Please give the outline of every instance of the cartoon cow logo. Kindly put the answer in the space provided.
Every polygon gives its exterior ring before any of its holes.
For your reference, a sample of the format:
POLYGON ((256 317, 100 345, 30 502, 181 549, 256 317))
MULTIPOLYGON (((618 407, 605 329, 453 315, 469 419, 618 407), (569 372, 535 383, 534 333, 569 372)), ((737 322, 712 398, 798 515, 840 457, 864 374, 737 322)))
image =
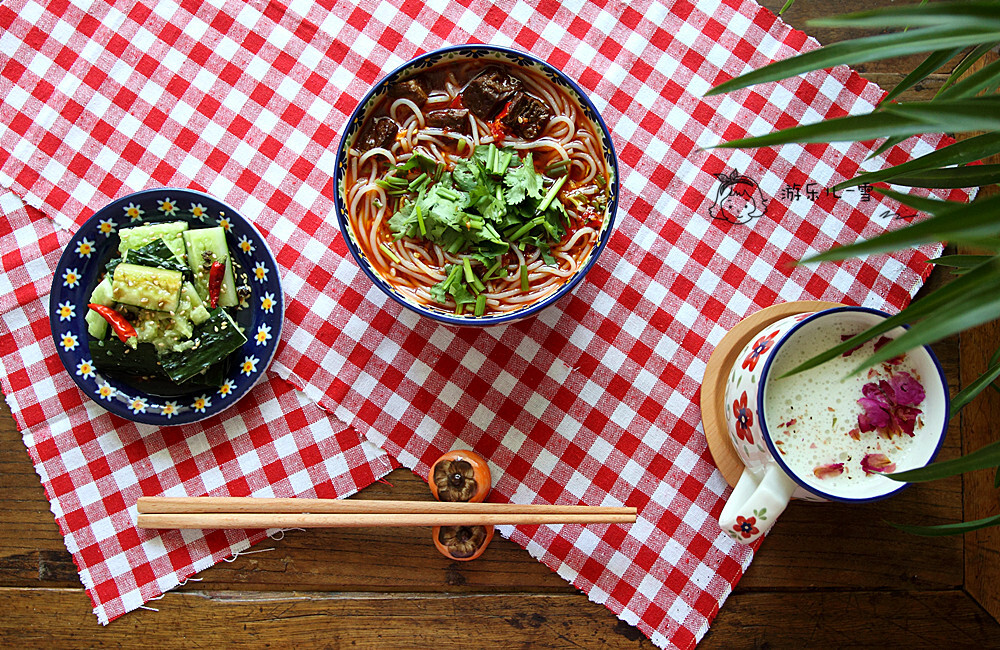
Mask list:
POLYGON ((745 224, 765 214, 768 202, 764 198, 756 181, 733 170, 729 173, 714 174, 719 181, 712 204, 709 208, 709 216, 715 219, 724 220, 734 224, 745 224))

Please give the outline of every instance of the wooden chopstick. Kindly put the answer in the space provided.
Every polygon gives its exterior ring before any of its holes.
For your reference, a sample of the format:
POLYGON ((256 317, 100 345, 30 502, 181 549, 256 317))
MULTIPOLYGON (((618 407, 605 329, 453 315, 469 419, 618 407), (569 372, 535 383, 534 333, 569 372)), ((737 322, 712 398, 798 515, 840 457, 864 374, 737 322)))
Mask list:
POLYGON ((362 500, 306 499, 267 499, 232 497, 141 497, 138 502, 138 527, 143 528, 185 528, 204 529, 358 527, 380 526, 509 525, 620 523, 635 523, 637 510, 630 507, 540 505, 362 500))
POLYGON ((636 514, 636 509, 629 507, 567 505, 534 505, 456 502, 341 499, 219 497, 139 497, 137 505, 138 513, 162 514, 183 513, 318 513, 357 514, 411 514, 415 513, 470 514, 474 513, 491 514, 523 513, 550 514, 636 514))
POLYGON ((138 527, 158 529, 255 529, 280 528, 371 527, 445 526, 561 524, 634 523, 636 515, 510 514, 369 514, 237 513, 199 513, 195 514, 138 514, 138 527))

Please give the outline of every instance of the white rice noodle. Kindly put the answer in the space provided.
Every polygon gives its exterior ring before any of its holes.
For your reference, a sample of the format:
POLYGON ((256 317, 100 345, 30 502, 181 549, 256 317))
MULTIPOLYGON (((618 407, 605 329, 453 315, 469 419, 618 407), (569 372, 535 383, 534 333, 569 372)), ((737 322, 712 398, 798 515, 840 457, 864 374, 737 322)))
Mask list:
POLYGON ((404 98, 399 98, 393 102, 389 110, 389 116, 398 123, 404 123, 398 116, 399 109, 404 106, 410 108, 414 116, 416 116, 420 128, 425 127, 425 120, 422 110, 411 100, 404 98))
POLYGON ((449 103, 453 100, 453 96, 449 92, 441 91, 434 91, 429 94, 425 104, 430 104, 449 103))

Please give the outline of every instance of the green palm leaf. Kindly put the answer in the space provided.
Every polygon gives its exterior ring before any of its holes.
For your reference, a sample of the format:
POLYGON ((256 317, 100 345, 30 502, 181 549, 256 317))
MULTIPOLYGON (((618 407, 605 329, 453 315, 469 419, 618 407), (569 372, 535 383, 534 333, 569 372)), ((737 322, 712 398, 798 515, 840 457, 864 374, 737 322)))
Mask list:
POLYGON ((952 100, 943 99, 926 102, 917 102, 905 104, 895 104, 885 109, 890 114, 903 116, 925 122, 925 126, 920 132, 943 132, 956 133, 974 131, 1000 130, 1000 97, 983 97, 952 100))
POLYGON ((905 532, 917 535, 931 537, 961 534, 1000 524, 1000 515, 997 515, 972 521, 953 524, 945 524, 937 526, 916 526, 912 525, 898 524, 891 522, 885 522, 890 525, 905 532))
POLYGON ((942 2, 931 5, 909 5, 850 13, 837 16, 810 20, 809 25, 823 27, 882 28, 931 27, 941 25, 947 25, 951 27, 996 28, 1000 25, 1000 2, 993 0, 966 1, 960 2, 942 2))
POLYGON ((892 177, 891 182, 895 185, 926 188, 969 188, 1000 183, 1000 163, 991 165, 974 165, 962 167, 952 167, 941 169, 935 169, 892 177))
POLYGON ((988 286, 979 291, 964 295, 947 310, 940 310, 913 324, 902 335, 883 346, 863 363, 855 368, 853 374, 900 355, 913 348, 939 341, 951 335, 990 321, 1000 317, 1000 295, 995 286, 988 286))
POLYGON ((985 446, 960 458, 934 463, 921 468, 886 475, 887 477, 897 481, 908 482, 924 482, 948 477, 967 472, 996 467, 1000 464, 1000 440, 985 446))
POLYGON ((843 64, 854 65, 875 60, 951 48, 963 47, 1000 40, 1000 27, 948 27, 928 27, 913 31, 871 36, 833 44, 773 63, 720 84, 709 90, 705 95, 717 95, 761 83, 780 80, 806 72, 843 64))
POLYGON ((910 161, 882 170, 861 174, 850 180, 835 185, 836 190, 889 180, 901 175, 914 173, 954 165, 959 165, 977 161, 1000 152, 1000 133, 988 133, 972 137, 942 148, 910 161))
POLYGON ((938 91, 935 97, 941 96, 950 87, 958 81, 964 74, 974 64, 999 44, 995 42, 987 42, 976 47, 958 64, 949 77, 938 91))
POLYGON ((877 191, 922 211, 931 212, 935 216, 857 243, 833 248, 806 259, 802 263, 839 260, 858 255, 882 253, 923 244, 944 241, 962 242, 975 241, 980 238, 1000 237, 1000 219, 996 218, 1000 210, 1000 195, 969 204, 931 200, 879 189, 877 191))
POLYGON ((918 102, 892 105, 882 111, 854 116, 830 119, 817 123, 793 127, 760 136, 743 138, 720 144, 719 148, 746 148, 772 146, 793 143, 817 143, 872 140, 887 136, 909 136, 930 132, 962 132, 986 130, 1000 130, 1000 97, 985 97, 944 101, 918 102))
POLYGON ((907 136, 892 136, 894 137, 887 138, 885 142, 872 151, 865 159, 868 160, 875 158, 884 153, 890 149, 906 140, 907 136))
POLYGON ((958 393, 951 401, 950 411, 952 418, 967 404, 988 386, 1000 376, 1000 364, 995 364, 968 386, 958 393))
POLYGON ((951 48, 944 50, 939 50, 931 53, 921 64, 916 67, 902 80, 882 99, 881 103, 885 104, 891 102, 907 90, 923 81, 931 74, 938 70, 946 63, 958 55, 964 48, 951 48))
POLYGON ((983 287, 993 287, 1000 282, 1000 263, 990 258, 990 262, 973 268, 969 272, 937 290, 910 304, 907 308, 848 340, 813 357, 784 375, 789 376, 820 365, 877 336, 883 334, 909 322, 913 322, 939 311, 949 311, 969 293, 978 291, 983 287))
POLYGON ((972 97, 983 91, 989 91, 994 88, 1000 79, 1000 60, 985 66, 939 94, 934 100, 942 100, 972 97))
POLYGON ((980 265, 992 259, 992 256, 980 255, 947 255, 925 261, 928 263, 936 265, 956 268, 969 269, 980 265))
POLYGON ((739 148, 762 147, 792 143, 820 143, 840 141, 858 141, 871 140, 891 135, 909 136, 927 131, 927 125, 922 120, 898 115, 890 115, 882 112, 832 119, 817 123, 793 127, 760 136, 743 138, 719 144, 718 148, 739 148))

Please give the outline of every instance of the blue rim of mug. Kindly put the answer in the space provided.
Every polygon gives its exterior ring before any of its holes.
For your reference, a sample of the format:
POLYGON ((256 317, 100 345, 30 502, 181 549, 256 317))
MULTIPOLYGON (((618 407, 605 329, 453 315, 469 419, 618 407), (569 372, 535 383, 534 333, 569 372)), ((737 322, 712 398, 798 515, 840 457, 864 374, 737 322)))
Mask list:
POLYGON ((586 92, 569 76, 551 64, 529 53, 503 46, 484 44, 463 44, 436 49, 407 61, 376 82, 360 101, 348 120, 337 150, 333 188, 337 221, 350 252, 366 276, 385 294, 404 307, 420 315, 447 325, 482 327, 514 322, 537 314, 570 293, 590 271, 613 234, 619 203, 619 169, 610 129, 586 92), (364 116, 364 111, 370 100, 390 83, 428 59, 439 57, 450 52, 468 52, 497 53, 528 60, 554 75, 572 90, 590 118, 594 119, 601 130, 613 176, 610 186, 611 196, 606 225, 597 244, 584 265, 554 293, 522 309, 500 316, 469 318, 425 308, 401 295, 373 269, 356 243, 345 219, 340 187, 342 181, 341 164, 346 148, 346 142, 353 132, 351 126, 364 116))
MULTIPOLYGON (((909 486, 910 482, 899 482, 897 487, 885 493, 870 497, 856 498, 845 497, 831 494, 809 484, 796 474, 781 457, 780 453, 774 445, 764 417, 764 397, 766 386, 766 380, 762 379, 756 402, 762 435, 771 455, 786 474, 799 486, 809 492, 830 501, 850 503, 860 503, 878 501, 893 495, 909 486)), ((766 360, 760 377, 766 378, 773 362, 776 358, 781 347, 797 330, 816 319, 840 312, 856 312, 867 313, 887 318, 892 315, 877 309, 865 307, 843 306, 817 312, 797 323, 782 337, 766 360)), ((927 462, 932 462, 939 452, 943 445, 950 419, 950 398, 943 369, 935 354, 926 344, 922 347, 930 357, 938 373, 940 385, 944 387, 944 419, 937 443, 927 462)))

